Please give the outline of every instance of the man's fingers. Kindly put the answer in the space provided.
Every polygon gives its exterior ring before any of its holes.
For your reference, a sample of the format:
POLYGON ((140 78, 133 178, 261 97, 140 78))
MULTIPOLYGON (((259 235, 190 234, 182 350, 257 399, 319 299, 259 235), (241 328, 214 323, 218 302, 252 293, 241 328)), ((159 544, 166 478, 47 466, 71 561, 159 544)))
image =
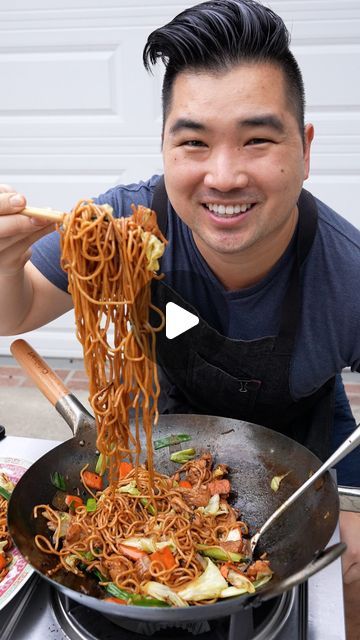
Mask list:
POLYGON ((25 208, 26 204, 26 200, 24 196, 13 191, 4 191, 0 193, 0 215, 9 215, 20 212, 25 208))
POLYGON ((6 184, 0 184, 0 193, 12 192, 14 193, 16 192, 14 188, 10 185, 6 184))

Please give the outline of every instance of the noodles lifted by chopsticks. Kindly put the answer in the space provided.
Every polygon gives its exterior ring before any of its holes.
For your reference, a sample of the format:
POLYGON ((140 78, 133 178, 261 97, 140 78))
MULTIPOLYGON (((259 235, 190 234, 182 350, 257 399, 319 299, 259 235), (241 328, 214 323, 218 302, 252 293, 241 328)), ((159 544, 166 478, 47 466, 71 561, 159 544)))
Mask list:
POLYGON ((69 291, 73 298, 78 338, 83 346, 85 366, 90 385, 90 402, 96 417, 98 433, 97 446, 104 459, 109 461, 111 481, 115 482, 120 461, 124 458, 134 459, 137 467, 139 462, 140 446, 140 425, 141 421, 146 435, 148 472, 151 485, 154 477, 152 444, 152 426, 158 421, 157 402, 159 391, 155 352, 155 333, 161 330, 164 324, 164 315, 151 305, 150 286, 152 278, 159 278, 154 271, 159 268, 158 259, 164 251, 165 240, 157 226, 155 213, 144 207, 133 208, 133 214, 128 217, 114 218, 109 205, 97 206, 91 201, 80 201, 59 231, 61 235, 62 267, 68 273, 69 291), (152 307, 159 315, 159 325, 155 328, 149 324, 149 312, 152 307), (131 431, 129 425, 131 408, 135 414, 135 430, 131 431))

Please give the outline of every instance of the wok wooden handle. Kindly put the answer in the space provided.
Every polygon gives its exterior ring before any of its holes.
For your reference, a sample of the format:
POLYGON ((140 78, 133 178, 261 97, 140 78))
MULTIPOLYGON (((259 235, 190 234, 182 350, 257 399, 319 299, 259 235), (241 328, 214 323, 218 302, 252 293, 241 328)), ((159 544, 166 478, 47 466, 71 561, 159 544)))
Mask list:
POLYGON ((24 339, 16 339, 10 346, 11 353, 28 375, 33 381, 48 400, 55 406, 58 401, 70 392, 66 386, 50 367, 32 347, 24 339))

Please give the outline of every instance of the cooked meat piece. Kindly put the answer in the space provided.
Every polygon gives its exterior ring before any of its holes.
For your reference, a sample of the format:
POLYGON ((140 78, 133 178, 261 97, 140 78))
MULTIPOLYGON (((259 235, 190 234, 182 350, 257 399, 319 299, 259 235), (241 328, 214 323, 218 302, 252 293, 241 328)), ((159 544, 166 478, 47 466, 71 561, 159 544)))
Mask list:
POLYGON ((193 485, 197 484, 205 469, 210 469, 212 464, 212 455, 209 453, 204 453, 198 460, 192 461, 186 465, 186 477, 189 482, 193 485))
POLYGON ((237 524, 237 516, 236 512, 233 511, 235 510, 231 510, 226 514, 222 514, 219 518, 219 524, 221 521, 221 525, 223 525, 227 527, 232 528, 231 525, 233 525, 237 524))
POLYGON ((218 464, 214 470, 212 474, 214 478, 220 478, 228 473, 228 466, 224 464, 218 464))
POLYGON ((149 571, 149 566, 150 568, 151 561, 149 556, 144 556, 135 561, 135 570, 138 575, 140 579, 140 580, 151 579, 151 575, 149 571))
POLYGON ((208 483, 208 485, 211 495, 219 494, 225 497, 229 495, 231 488, 230 483, 228 479, 220 479, 218 480, 214 480, 208 483))
POLYGON ((193 511, 192 510, 185 502, 182 498, 178 496, 175 496, 171 498, 171 505, 175 512, 178 513, 185 511, 189 513, 193 511))
POLYGON ((243 545, 243 541, 241 540, 237 540, 239 541, 220 541, 219 546, 228 552, 241 553, 242 553, 243 545))
POLYGON ((180 489, 184 500, 189 506, 194 507, 198 507, 202 506, 205 507, 209 502, 211 495, 209 489, 206 485, 203 485, 198 488, 191 489, 185 488, 180 489))
POLYGON ((251 543, 250 539, 243 539, 242 544, 242 548, 240 552, 244 555, 246 556, 251 557, 252 553, 251 547, 251 543))
POLYGON ((70 522, 67 531, 65 538, 66 543, 70 545, 78 541, 81 537, 82 528, 78 523, 74 522, 70 522))
POLYGON ((272 574, 272 572, 269 566, 269 561, 260 560, 256 560, 254 564, 249 567, 246 573, 247 577, 252 577, 256 578, 258 574, 264 575, 268 575, 272 574))
POLYGON ((120 573, 127 569, 123 562, 119 559, 115 559, 113 560, 106 560, 103 564, 106 568, 108 572, 110 575, 112 581, 115 582, 118 575, 120 573))

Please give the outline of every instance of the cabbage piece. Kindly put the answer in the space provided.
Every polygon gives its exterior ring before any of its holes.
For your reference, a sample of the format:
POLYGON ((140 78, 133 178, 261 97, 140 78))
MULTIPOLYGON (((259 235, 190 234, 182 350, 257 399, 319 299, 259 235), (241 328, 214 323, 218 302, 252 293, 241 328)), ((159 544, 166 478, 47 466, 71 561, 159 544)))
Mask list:
POLYGON ((186 601, 181 598, 178 594, 165 585, 154 581, 149 581, 144 585, 143 589, 146 594, 154 598, 162 600, 171 604, 178 607, 185 607, 189 606, 186 601))
POLYGON ((214 494, 210 499, 206 507, 197 507, 197 511, 201 513, 205 516, 215 516, 228 513, 228 509, 224 502, 220 503, 220 494, 214 494))
POLYGON ((224 541, 237 541, 241 540, 241 534, 239 529, 238 527, 230 530, 224 539, 224 541))
POLYGON ((65 557, 65 562, 70 568, 74 569, 80 560, 78 556, 74 554, 70 554, 70 555, 65 557))
POLYGON ((150 271, 154 271, 158 270, 160 265, 158 259, 164 254, 165 245, 162 241, 153 234, 148 231, 141 231, 141 238, 144 243, 147 242, 145 254, 148 262, 146 269, 150 271))
POLYGON ((255 588, 252 582, 246 577, 234 570, 230 569, 227 575, 227 579, 228 583, 233 586, 242 591, 242 593, 255 593, 255 588))
POLYGON ((248 592, 243 588, 241 589, 234 586, 229 586, 221 592, 219 597, 221 598, 225 598, 243 595, 248 592))
POLYGON ((279 490, 280 484, 285 477, 291 472, 289 470, 288 472, 282 475, 278 476, 274 476, 271 481, 270 486, 273 491, 276 492, 279 490))
POLYGON ((155 541, 154 538, 148 537, 133 537, 122 540, 124 541, 121 541, 125 544, 142 550, 149 554, 154 552, 165 547, 170 547, 172 551, 176 551, 177 548, 172 539, 161 541, 155 541))
POLYGON ((15 485, 4 473, 0 473, 0 486, 4 489, 11 494, 15 486, 15 485))
POLYGON ((136 486, 136 480, 131 480, 128 484, 117 488, 115 492, 124 493, 128 493, 131 495, 136 495, 134 496, 140 495, 140 491, 139 490, 136 486))
POLYGON ((177 593, 180 597, 187 601, 198 601, 218 598, 223 590, 228 587, 226 580, 221 574, 217 566, 207 557, 207 566, 203 574, 189 583, 177 593))
POLYGON ((58 512, 58 513, 60 520, 60 524, 58 528, 53 537, 53 541, 55 541, 57 536, 60 538, 65 537, 68 531, 69 526, 71 518, 70 514, 66 512, 58 512))

